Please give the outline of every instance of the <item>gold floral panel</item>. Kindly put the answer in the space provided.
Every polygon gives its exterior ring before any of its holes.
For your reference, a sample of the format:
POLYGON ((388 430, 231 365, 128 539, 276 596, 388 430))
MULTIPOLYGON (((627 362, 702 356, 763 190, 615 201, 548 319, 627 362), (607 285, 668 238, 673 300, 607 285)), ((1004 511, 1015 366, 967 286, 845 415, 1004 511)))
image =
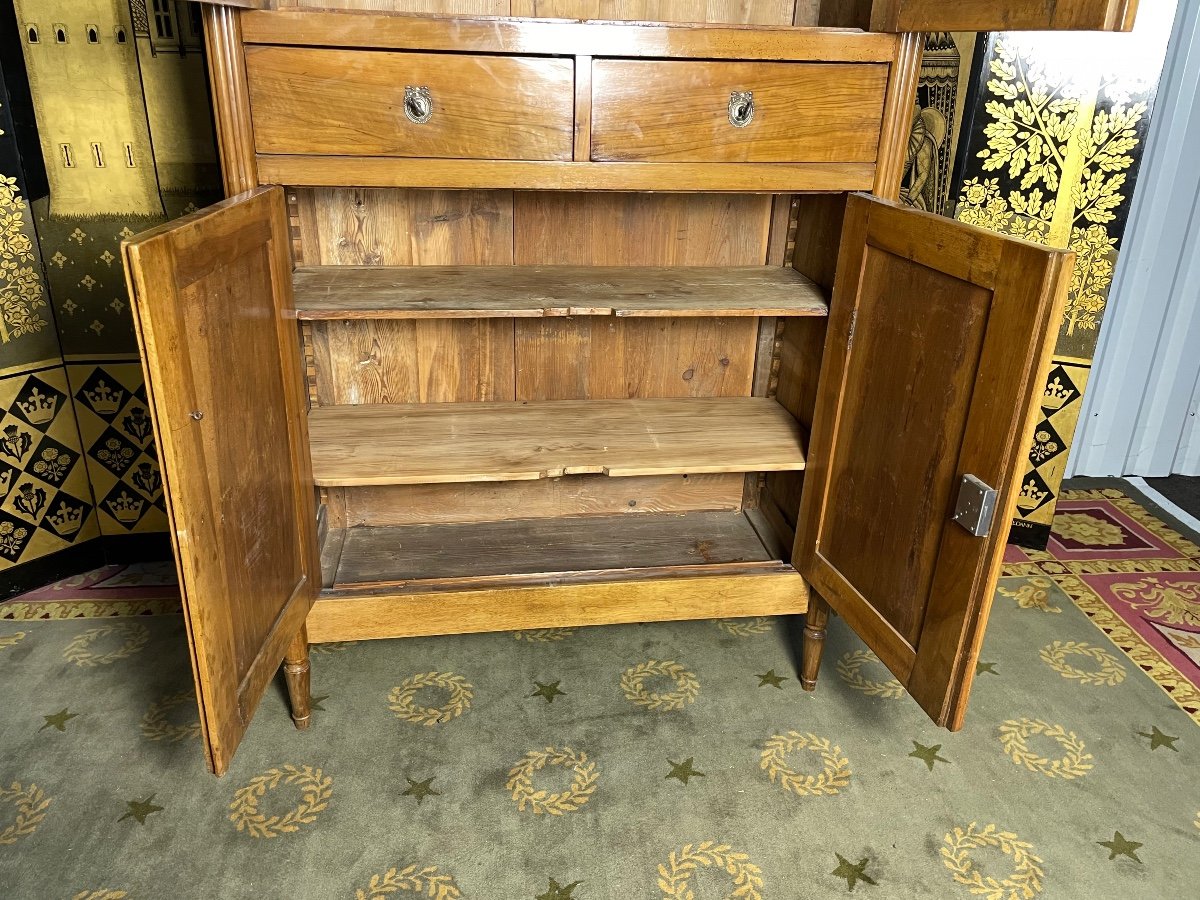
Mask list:
POLYGON ((1115 268, 1176 4, 1164 1, 1140 11, 1135 31, 1129 34, 1057 33, 995 33, 984 36, 977 59, 980 87, 962 125, 968 131, 954 216, 960 220, 1055 247, 1071 248, 1077 255, 1068 301, 1044 395, 1011 536, 1013 541, 1038 550, 1046 545, 1115 268))

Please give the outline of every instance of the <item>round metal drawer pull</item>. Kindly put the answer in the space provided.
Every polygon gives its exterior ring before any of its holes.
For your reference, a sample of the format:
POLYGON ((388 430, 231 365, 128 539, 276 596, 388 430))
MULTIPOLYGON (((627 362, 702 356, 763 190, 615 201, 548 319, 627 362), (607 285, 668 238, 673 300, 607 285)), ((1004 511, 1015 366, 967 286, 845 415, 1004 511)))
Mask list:
POLYGON ((433 109, 431 94, 427 86, 418 87, 411 85, 406 85, 403 106, 406 117, 415 124, 423 124, 429 121, 432 115, 433 109))
POLYGON ((741 128, 750 124, 754 115, 753 91, 733 91, 730 95, 728 107, 728 120, 732 126, 741 128))

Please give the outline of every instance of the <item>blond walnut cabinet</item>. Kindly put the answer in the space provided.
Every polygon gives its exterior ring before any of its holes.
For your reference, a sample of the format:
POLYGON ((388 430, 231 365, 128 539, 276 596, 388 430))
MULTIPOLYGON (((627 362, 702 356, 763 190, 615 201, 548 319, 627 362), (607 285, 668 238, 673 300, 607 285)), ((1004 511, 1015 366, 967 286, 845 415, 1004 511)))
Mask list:
POLYGON ((1133 3, 1110 0, 993 3, 904 0, 679 4, 681 23, 595 21, 592 0, 446 2, 443 15, 406 15, 406 3, 243 0, 203 6, 226 201, 131 239, 123 248, 161 456, 208 764, 225 772, 265 688, 282 664, 297 726, 309 726, 309 642, 660 620, 807 613, 800 678, 814 688, 829 608, 840 613, 940 726, 961 727, 1036 402, 1071 268, 1071 256, 897 205, 923 29, 1129 27, 1133 3))

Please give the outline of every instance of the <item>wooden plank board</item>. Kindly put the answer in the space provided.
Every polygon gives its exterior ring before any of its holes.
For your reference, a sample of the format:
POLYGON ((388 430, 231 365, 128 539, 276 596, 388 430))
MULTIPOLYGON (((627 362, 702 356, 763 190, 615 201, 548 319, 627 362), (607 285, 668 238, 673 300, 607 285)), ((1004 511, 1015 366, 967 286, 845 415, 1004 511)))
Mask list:
POLYGON ((607 316, 827 316, 829 306, 821 289, 794 268, 775 266, 696 267, 469 266, 322 266, 296 269, 294 288, 299 319, 362 319, 556 317, 586 315, 607 316))
POLYGON ((726 163, 643 162, 589 162, 304 155, 259 153, 256 157, 260 182, 302 186, 341 186, 461 189, 499 189, 577 191, 702 191, 712 193, 773 193, 871 191, 876 179, 874 162, 726 163))
POLYGON ((779 404, 761 397, 710 398, 513 402, 465 404, 381 404, 328 406, 311 410, 309 424, 315 483, 321 486, 338 486, 524 480, 573 474, 643 475, 796 470, 805 467, 801 427, 779 404))
POLYGON ((618 478, 588 475, 526 481, 348 487, 337 490, 345 509, 343 526, 453 523, 591 515, 639 516, 664 512, 680 513, 692 510, 737 510, 741 504, 742 476, 737 473, 724 474, 651 476, 618 478))
POLYGON ((799 614, 808 609, 809 592, 802 578, 793 569, 783 567, 748 573, 691 577, 657 577, 649 579, 442 591, 418 594, 401 590, 374 592, 322 592, 307 619, 308 639, 313 643, 353 640, 643 622, 799 614))
POLYGON ((695 512, 687 514, 649 514, 641 516, 589 516, 559 519, 513 519, 478 523, 371 527, 341 529, 345 539, 339 559, 330 559, 333 568, 325 573, 325 582, 336 588, 451 579, 535 575, 558 576, 569 573, 750 563, 778 563, 781 557, 769 555, 747 517, 739 512, 695 512))
POLYGON ((711 25, 604 22, 581 22, 503 18, 423 17, 385 12, 295 9, 247 12, 241 16, 245 43, 300 46, 326 46, 476 53, 568 55, 620 57, 793 60, 843 62, 888 62, 895 56, 895 35, 866 33, 852 29, 764 27, 749 25, 711 25))
POLYGON ((574 317, 511 320, 516 327, 516 399, 529 401, 587 399, 745 397, 751 394, 758 319, 745 317, 623 318, 574 317))

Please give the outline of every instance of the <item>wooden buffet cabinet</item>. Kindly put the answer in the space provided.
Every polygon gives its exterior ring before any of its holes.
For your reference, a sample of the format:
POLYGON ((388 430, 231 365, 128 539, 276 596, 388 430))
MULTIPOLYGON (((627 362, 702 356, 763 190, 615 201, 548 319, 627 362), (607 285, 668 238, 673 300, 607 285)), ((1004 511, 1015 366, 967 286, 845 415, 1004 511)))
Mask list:
POLYGON ((124 247, 171 520, 209 766, 222 774, 282 661, 297 725, 309 724, 308 644, 314 642, 606 623, 807 613, 800 669, 804 687, 814 687, 829 607, 837 610, 939 725, 961 726, 1051 343, 1071 273, 1072 256, 898 205, 924 30, 1130 26, 1133 0, 678 0, 454 0, 436 5, 415 0, 245 0, 202 6, 227 201, 131 239, 124 247), (589 15, 653 18, 657 12, 690 22, 590 21, 589 15))

